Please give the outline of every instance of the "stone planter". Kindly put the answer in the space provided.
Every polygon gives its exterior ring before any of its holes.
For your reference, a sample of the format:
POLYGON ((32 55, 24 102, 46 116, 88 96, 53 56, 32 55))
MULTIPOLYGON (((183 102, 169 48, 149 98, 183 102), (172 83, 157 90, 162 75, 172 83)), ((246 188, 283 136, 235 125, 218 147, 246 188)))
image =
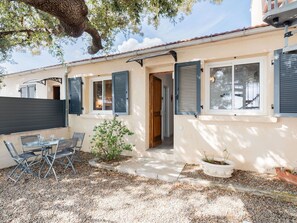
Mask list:
MULTIPOLYGON (((215 164, 214 164, 201 160, 201 163, 204 174, 215 177, 226 178, 227 178, 231 177, 234 169, 234 164, 232 161, 228 160, 224 160, 224 161, 229 165, 215 164)), ((213 160, 218 161, 223 161, 223 160, 222 158, 216 158, 213 160)))
POLYGON ((276 173, 279 179, 286 181, 289 183, 296 185, 297 185, 297 175, 295 175, 291 173, 288 170, 278 167, 276 169, 275 167, 276 173))

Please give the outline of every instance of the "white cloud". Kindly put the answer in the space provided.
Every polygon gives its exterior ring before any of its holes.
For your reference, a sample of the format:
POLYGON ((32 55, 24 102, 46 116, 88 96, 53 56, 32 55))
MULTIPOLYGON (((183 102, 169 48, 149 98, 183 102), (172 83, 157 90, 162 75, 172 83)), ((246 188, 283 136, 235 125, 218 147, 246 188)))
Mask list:
POLYGON ((164 42, 159 38, 145 38, 144 37, 143 42, 137 42, 139 41, 133 38, 128 39, 130 40, 125 41, 120 45, 118 47, 118 51, 121 52, 133 51, 133 50, 145 48, 154 46, 164 44, 164 42))

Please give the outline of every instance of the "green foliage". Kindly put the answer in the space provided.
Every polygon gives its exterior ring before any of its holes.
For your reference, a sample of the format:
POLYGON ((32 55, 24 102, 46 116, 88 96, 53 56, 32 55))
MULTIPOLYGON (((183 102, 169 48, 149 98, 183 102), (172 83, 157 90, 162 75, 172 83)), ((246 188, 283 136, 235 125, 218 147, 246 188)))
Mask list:
POLYGON ((104 120, 104 122, 96 126, 95 126, 93 130, 94 134, 91 140, 92 148, 92 153, 97 157, 105 161, 114 160, 118 159, 123 151, 132 151, 132 145, 125 142, 125 137, 135 134, 129 130, 122 122, 117 120, 115 116, 112 120, 104 120))
MULTIPOLYGON (((89 10, 88 17, 91 23, 99 32, 102 38, 104 47, 106 52, 110 50, 117 33, 122 32, 126 36, 133 34, 141 34, 141 26, 144 21, 157 27, 161 18, 167 18, 174 22, 177 16, 182 17, 190 13, 194 4, 201 0, 149 0, 145 1, 131 0, 85 0, 89 10)), ((77 39, 65 37, 65 34, 61 33, 59 27, 59 21, 54 17, 46 13, 25 4, 20 0, 13 1, 9 0, 0 0, 0 7, 0 62, 5 61, 13 50, 24 49, 32 52, 33 54, 39 50, 44 48, 48 49, 52 55, 60 58, 63 53, 62 47, 62 43, 72 43, 77 39)), ((206 0, 213 3, 219 3, 223 0, 206 0)))

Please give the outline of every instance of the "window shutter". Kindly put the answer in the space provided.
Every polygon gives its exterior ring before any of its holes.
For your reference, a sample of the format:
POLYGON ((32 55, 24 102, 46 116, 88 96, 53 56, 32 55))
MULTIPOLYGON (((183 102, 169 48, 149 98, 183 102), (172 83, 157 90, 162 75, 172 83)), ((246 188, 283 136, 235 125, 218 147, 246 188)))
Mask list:
POLYGON ((69 83, 69 114, 75 114, 79 115, 82 114, 82 78, 80 77, 76 78, 70 78, 68 79, 69 83))
POLYGON ((128 115, 129 113, 129 72, 127 71, 123 71, 121 72, 117 72, 112 74, 112 86, 113 108, 113 113, 119 115, 128 115))
POLYGON ((275 96, 274 108, 275 114, 281 116, 297 116, 297 54, 283 54, 281 50, 275 50, 274 73, 274 87, 275 93, 274 98, 275 96))
POLYGON ((200 79, 201 71, 200 73, 201 66, 200 61, 195 61, 197 62, 192 62, 175 64, 175 114, 180 115, 198 115, 200 112, 200 105, 201 107, 200 98, 201 93, 200 90, 200 79))

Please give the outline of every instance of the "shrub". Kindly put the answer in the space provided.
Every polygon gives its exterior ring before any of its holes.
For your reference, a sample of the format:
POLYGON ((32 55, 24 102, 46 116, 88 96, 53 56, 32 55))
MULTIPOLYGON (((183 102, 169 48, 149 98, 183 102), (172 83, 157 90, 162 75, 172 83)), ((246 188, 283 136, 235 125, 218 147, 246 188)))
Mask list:
POLYGON ((91 140, 92 148, 92 152, 95 156, 104 161, 117 160, 120 156, 123 151, 132 151, 132 144, 125 143, 124 137, 133 135, 134 133, 129 130, 123 123, 124 122, 117 120, 115 116, 112 120, 104 120, 104 122, 96 126, 95 126, 93 130, 94 134, 91 140))

